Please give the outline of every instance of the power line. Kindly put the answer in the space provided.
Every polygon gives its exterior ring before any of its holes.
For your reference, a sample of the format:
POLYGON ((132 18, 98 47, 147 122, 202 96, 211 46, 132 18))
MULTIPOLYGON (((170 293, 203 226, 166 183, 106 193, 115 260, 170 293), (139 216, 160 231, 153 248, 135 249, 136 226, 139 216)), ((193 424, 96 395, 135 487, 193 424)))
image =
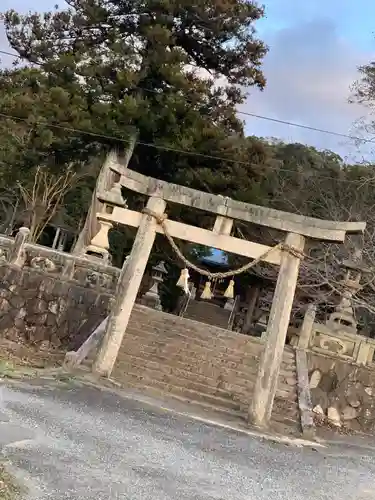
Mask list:
MULTIPOLYGON (((181 154, 216 160, 224 162, 249 166, 249 162, 231 159, 219 156, 211 155, 160 145, 153 143, 148 143, 138 140, 136 144, 143 146, 169 152, 173 152, 181 154)), ((53 124, 40 121, 35 121, 34 124, 36 125, 58 129, 73 133, 77 133, 103 139, 114 140, 125 143, 129 143, 130 141, 126 139, 114 136, 92 132, 57 124, 53 124)), ((318 175, 316 178, 341 182, 352 184, 363 184, 363 180, 356 180, 342 179, 330 176, 324 176, 318 175)), ((28 119, 0 112, 0 117, 24 122, 28 124, 28 119)), ((280 168, 275 167, 275 168, 268 167, 268 169, 273 171, 290 173, 295 174, 295 170, 280 168)))
MULTIPOLYGON (((368 139, 364 139, 336 132, 303 125, 292 122, 277 119, 253 113, 241 111, 237 111, 238 113, 253 117, 278 123, 318 132, 337 136, 348 139, 370 143, 375 143, 375 140, 368 139)), ((248 166, 248 162, 195 152, 160 145, 153 143, 148 143, 137 141, 137 144, 143 146, 165 151, 221 161, 229 163, 240 164, 248 166)), ((64 130, 69 132, 78 133, 104 139, 120 141, 126 143, 127 139, 87 131, 61 125, 39 122, 35 122, 35 124, 64 130)), ((363 184, 363 180, 356 180, 342 179, 330 176, 321 176, 315 176, 321 179, 332 180, 352 184, 363 184)), ((27 122, 27 119, 2 113, 0 112, 1 117, 27 122)), ((280 168, 273 168, 267 167, 271 170, 295 174, 295 170, 280 168)), ((131 89, 136 89, 157 94, 161 93, 156 90, 135 86, 131 89)), ((22 59, 20 55, 1 50, 0 53, 17 58, 22 59)), ((186 102, 192 102, 188 100, 186 102)))
MULTIPOLYGON (((232 163, 243 164, 248 166, 249 162, 240 161, 232 159, 185 150, 160 145, 153 143, 148 143, 137 140, 137 144, 140 145, 166 151, 179 153, 210 159, 218 160, 232 163)), ((34 124, 41 126, 49 127, 63 130, 74 133, 78 133, 94 137, 112 140, 120 141, 125 143, 130 142, 126 139, 109 135, 87 131, 62 125, 48 123, 40 121, 34 121, 34 124)), ((0 117, 19 121, 28 122, 28 119, 0 112, 0 117)))
POLYGON ((269 121, 290 126, 296 127, 307 130, 335 136, 348 139, 353 140, 360 142, 371 143, 375 143, 375 139, 369 139, 361 138, 354 136, 333 131, 318 128, 297 123, 265 116, 249 112, 237 111, 238 113, 246 115, 260 119, 269 121))
MULTIPOLYGON (((298 123, 280 119, 278 119, 246 111, 236 110, 236 113, 264 120, 295 127, 307 130, 335 136, 348 139, 353 140, 360 142, 371 143, 375 143, 375 139, 369 139, 361 138, 354 136, 337 132, 310 126, 301 124, 298 123)), ((137 86, 131 88, 134 89, 138 89, 143 91, 157 94, 161 95, 161 92, 153 89, 148 89, 137 86)), ((193 103, 187 99, 186 99, 184 99, 188 102, 193 103)))
MULTIPOLYGON (((237 109, 235 113, 267 121, 280 124, 311 131, 334 136, 358 142, 367 143, 375 143, 375 139, 367 139, 338 132, 311 126, 305 125, 299 123, 293 122, 287 120, 279 119, 255 113, 238 110, 237 109)), ((134 86, 129 90, 141 90, 147 92, 161 95, 161 92, 153 89, 148 89, 138 86, 134 86)), ((16 58, 23 59, 20 55, 12 53, 2 50, 0 50, 0 54, 4 54, 16 58)), ((191 103, 193 102, 188 100, 186 101, 191 103)))
POLYGON ((22 59, 20 55, 19 54, 15 54, 7 51, 1 50, 0 49, 0 53, 4 55, 10 56, 16 58, 22 59))

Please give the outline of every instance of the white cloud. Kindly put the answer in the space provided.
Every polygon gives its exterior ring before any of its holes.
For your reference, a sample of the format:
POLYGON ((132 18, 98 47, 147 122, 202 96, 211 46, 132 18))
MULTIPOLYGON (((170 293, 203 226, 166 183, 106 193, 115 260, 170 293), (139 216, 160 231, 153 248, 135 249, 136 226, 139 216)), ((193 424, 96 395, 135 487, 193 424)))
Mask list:
MULTIPOLYGON (((346 134, 353 134, 353 122, 362 116, 367 111, 357 105, 348 103, 350 87, 358 76, 357 67, 371 59, 371 54, 357 51, 345 40, 340 37, 333 22, 326 18, 302 23, 273 32, 267 39, 270 49, 264 64, 264 71, 268 82, 266 90, 262 93, 253 90, 246 104, 241 109, 326 130, 331 130, 346 134)), ((248 133, 279 137, 291 141, 308 142, 318 147, 332 149, 344 154, 353 154, 355 150, 346 144, 344 140, 327 135, 249 118, 246 123, 248 133)))

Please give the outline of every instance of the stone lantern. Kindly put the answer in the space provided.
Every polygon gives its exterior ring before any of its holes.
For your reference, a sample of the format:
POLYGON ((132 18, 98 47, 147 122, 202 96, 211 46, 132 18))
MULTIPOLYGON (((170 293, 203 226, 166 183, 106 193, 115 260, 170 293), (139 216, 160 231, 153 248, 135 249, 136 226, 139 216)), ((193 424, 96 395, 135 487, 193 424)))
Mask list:
POLYGON ((343 330, 352 333, 357 333, 357 323, 352 304, 352 300, 354 296, 362 287, 360 283, 362 274, 370 272, 359 260, 346 260, 341 263, 345 271, 345 277, 341 282, 343 287, 343 291, 341 294, 341 300, 327 321, 327 326, 329 326, 335 330, 343 330))
POLYGON ((152 275, 151 273, 152 281, 152 285, 148 292, 144 295, 143 300, 146 305, 160 311, 162 310, 162 306, 161 306, 159 294, 159 285, 167 274, 168 272, 163 261, 152 267, 152 275))

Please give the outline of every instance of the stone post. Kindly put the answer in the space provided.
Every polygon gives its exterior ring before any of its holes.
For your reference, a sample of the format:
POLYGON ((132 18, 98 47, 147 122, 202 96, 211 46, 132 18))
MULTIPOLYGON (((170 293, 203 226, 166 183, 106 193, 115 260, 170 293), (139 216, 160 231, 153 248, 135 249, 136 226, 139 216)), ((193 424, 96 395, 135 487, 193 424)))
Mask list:
POLYGON ((256 307, 259 297, 260 291, 260 287, 256 284, 251 287, 248 292, 246 297, 248 304, 247 312, 246 313, 242 333, 249 334, 252 326, 252 323, 256 307))
POLYGON ((313 304, 309 304, 307 308, 301 328, 298 343, 298 347, 302 349, 308 349, 314 323, 316 314, 316 306, 313 304))
MULTIPOLYGON (((157 222, 151 215, 143 214, 132 249, 126 264, 123 266, 117 287, 115 301, 109 317, 105 335, 97 357, 93 367, 93 371, 102 376, 110 376, 118 354, 129 320, 130 316, 149 257, 155 239, 157 222)), ((155 197, 151 197, 146 205, 148 209, 158 214, 163 215, 166 205, 163 199, 155 197)))
MULTIPOLYGON (((288 326, 297 283, 300 262, 300 258, 285 250, 282 256, 275 292, 268 322, 264 350, 260 359, 258 375, 249 411, 249 421, 258 426, 267 426, 270 421, 275 394, 277 389, 279 372, 283 354, 288 326)), ((303 251, 305 239, 301 234, 288 233, 285 243, 297 251, 303 251)))
POLYGON ((373 354, 374 352, 374 347, 369 343, 364 340, 362 341, 361 341, 356 359, 356 364, 366 365, 371 363, 373 354))
POLYGON ((64 279, 70 280, 71 279, 74 277, 75 267, 75 261, 72 257, 71 259, 67 259, 63 267, 61 277, 64 279))
POLYGON ((30 231, 27 227, 21 227, 16 235, 14 244, 11 250, 9 259, 9 263, 15 266, 22 268, 25 263, 26 257, 25 249, 24 247, 28 240, 29 239, 30 231))

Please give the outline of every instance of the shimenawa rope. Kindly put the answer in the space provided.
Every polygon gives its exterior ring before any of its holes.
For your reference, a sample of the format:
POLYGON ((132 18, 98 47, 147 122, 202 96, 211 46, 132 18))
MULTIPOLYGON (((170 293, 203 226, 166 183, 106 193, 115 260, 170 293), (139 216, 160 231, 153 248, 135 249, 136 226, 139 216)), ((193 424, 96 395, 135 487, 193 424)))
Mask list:
POLYGON ((255 259, 235 270, 212 273, 195 265, 195 264, 191 262, 184 256, 172 237, 169 233, 166 226, 165 221, 167 218, 167 214, 160 215, 145 207, 142 212, 147 215, 154 217, 156 221, 163 229, 164 233, 172 248, 179 258, 183 261, 187 268, 190 268, 210 279, 221 279, 236 276, 250 269, 269 256, 271 252, 278 250, 283 250, 298 258, 303 259, 304 257, 304 253, 283 243, 279 243, 275 246, 267 249, 264 253, 255 259))

